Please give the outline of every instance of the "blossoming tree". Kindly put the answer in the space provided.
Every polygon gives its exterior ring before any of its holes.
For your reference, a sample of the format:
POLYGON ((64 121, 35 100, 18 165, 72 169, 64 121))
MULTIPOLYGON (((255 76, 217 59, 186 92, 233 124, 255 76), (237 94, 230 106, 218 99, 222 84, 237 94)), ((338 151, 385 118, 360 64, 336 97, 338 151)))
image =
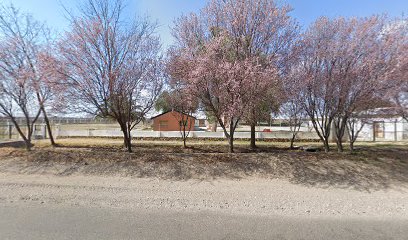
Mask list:
POLYGON ((110 1, 106 0, 89 0, 82 10, 81 15, 72 19, 72 28, 61 40, 59 46, 59 65, 64 66, 59 71, 61 78, 65 79, 65 84, 69 86, 66 90, 70 100, 74 101, 73 105, 81 111, 97 116, 115 119, 119 124, 124 136, 124 144, 128 151, 132 151, 131 139, 132 141, 131 131, 142 121, 153 106, 162 89, 164 77, 163 72, 163 66, 160 55, 160 42, 158 37, 154 34, 157 24, 146 19, 138 19, 128 22, 122 16, 124 6, 121 0, 110 1))

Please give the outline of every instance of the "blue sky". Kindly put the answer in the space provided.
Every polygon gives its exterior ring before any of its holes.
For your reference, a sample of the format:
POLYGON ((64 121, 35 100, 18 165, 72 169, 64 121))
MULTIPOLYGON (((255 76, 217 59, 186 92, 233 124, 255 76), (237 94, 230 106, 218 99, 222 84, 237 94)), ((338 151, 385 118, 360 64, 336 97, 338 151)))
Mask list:
MULTIPOLYGON (((292 15, 297 18, 301 25, 306 27, 318 17, 323 15, 332 17, 339 16, 367 16, 378 13, 386 13, 390 16, 401 16, 403 13, 408 14, 408 0, 286 0, 285 2, 290 4, 294 9, 292 15)), ((150 15, 152 19, 157 19, 160 25, 158 32, 161 36, 164 46, 170 45, 172 41, 169 26, 171 26, 174 19, 182 14, 198 10, 205 5, 206 0, 127 0, 128 4, 127 10, 127 14, 131 15, 136 14, 146 14, 150 15)), ((47 22, 49 26, 59 32, 61 32, 69 27, 66 19, 64 16, 64 11, 60 4, 62 4, 68 8, 74 9, 81 0, 0 0, 1 4, 7 4, 12 3, 17 7, 26 12, 30 12, 33 16, 39 20, 47 22)))

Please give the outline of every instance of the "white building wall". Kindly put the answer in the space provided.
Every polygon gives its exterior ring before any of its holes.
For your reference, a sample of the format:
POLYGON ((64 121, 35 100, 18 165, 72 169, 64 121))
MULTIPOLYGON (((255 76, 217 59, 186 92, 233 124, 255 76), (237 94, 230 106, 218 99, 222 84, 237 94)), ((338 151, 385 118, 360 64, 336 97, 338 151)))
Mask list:
POLYGON ((370 122, 365 124, 359 135, 357 140, 360 141, 403 141, 408 140, 408 123, 401 118, 375 118, 370 120, 370 122), (374 122, 384 122, 384 137, 378 137, 374 138, 374 132, 373 128, 374 126, 374 122))
MULTIPOLYGON (((408 122, 407 122, 401 118, 376 118, 370 120, 370 123, 365 124, 358 137, 357 141, 374 141, 373 132, 373 122, 384 122, 384 137, 374 139, 377 141, 408 141, 408 122)), ((123 135, 119 129, 102 129, 72 130, 63 130, 57 127, 55 133, 56 137, 122 137, 123 135)), ((256 139, 291 139, 291 133, 287 127, 280 127, 276 128, 272 127, 270 132, 264 132, 260 131, 256 132, 256 139)), ((181 136, 179 131, 168 132, 166 131, 142 131, 136 130, 132 132, 132 137, 141 138, 177 138, 181 136)), ((200 131, 192 131, 189 135, 190 138, 225 138, 223 131, 212 132, 200 131)), ((314 129, 310 129, 303 126, 301 130, 298 134, 297 139, 315 140, 319 139, 314 129)), ((235 132, 234 138, 239 139, 245 138, 246 139, 250 138, 250 131, 240 132, 235 132)))
MULTIPOLYGON (((58 132, 58 137, 122 137, 123 135, 120 130, 64 130, 58 132)), ((177 138, 181 137, 180 131, 132 131, 132 137, 143 138, 160 138, 177 138)), ((273 132, 256 132, 256 139, 291 139, 291 132, 283 131, 275 131, 273 132)), ((195 131, 191 131, 189 135, 190 138, 224 138, 225 136, 223 132, 213 132, 195 131)), ((299 132, 297 138, 298 139, 310 139, 308 140, 318 139, 317 133, 313 132, 299 132)), ((251 133, 249 132, 234 132, 234 138, 239 139, 250 139, 251 133)))
POLYGON ((404 140, 408 140, 408 122, 404 121, 406 122, 403 122, 403 126, 402 127, 403 131, 402 138, 404 140))

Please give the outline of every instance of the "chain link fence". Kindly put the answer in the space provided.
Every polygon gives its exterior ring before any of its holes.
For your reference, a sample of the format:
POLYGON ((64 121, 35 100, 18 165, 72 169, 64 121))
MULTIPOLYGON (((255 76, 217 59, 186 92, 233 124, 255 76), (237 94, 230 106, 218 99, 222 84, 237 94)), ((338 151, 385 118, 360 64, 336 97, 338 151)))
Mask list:
MULTIPOLYGON (((113 121, 102 119, 64 118, 57 119, 55 118, 51 121, 55 137, 90 137, 94 136, 107 137, 118 137, 122 135, 119 126, 113 121)), ((357 141, 408 141, 408 123, 404 121, 396 121, 384 120, 379 119, 366 124, 360 133, 357 141)), ((0 119, 0 141, 8 140, 19 139, 20 137, 15 127, 9 122, 4 121, 4 119, 0 119)), ((270 138, 290 138, 290 132, 283 129, 285 127, 272 127, 272 133, 262 132, 257 132, 257 139, 270 138)), ((141 128, 135 131, 132 135, 135 137, 173 137, 179 134, 170 132, 156 132, 141 128)), ((34 127, 33 139, 47 138, 47 133, 45 125, 41 119, 34 127)), ((299 134, 298 139, 317 139, 317 135, 313 130, 307 129, 303 129, 299 134)), ((196 138, 215 137, 222 134, 222 132, 213 133, 209 132, 200 131, 191 134, 191 136, 196 138)), ((235 133, 237 138, 245 138, 250 137, 250 133, 247 131, 235 133)), ((20 121, 21 130, 26 133, 26 128, 22 119, 20 121)))

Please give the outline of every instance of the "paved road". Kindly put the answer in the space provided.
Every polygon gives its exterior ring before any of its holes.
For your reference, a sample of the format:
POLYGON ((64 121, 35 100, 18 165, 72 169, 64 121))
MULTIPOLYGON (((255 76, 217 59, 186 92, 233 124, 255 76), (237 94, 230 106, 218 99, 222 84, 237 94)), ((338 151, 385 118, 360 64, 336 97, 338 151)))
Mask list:
MULTIPOLYGON (((4 168, 0 168, 0 240, 7 239, 174 239, 345 239, 408 239, 407 191, 401 190, 393 190, 369 192, 333 188, 329 189, 310 188, 279 180, 250 179, 237 181, 233 180, 201 181, 172 181, 157 179, 88 176, 78 175, 59 177, 47 174, 27 175, 12 172, 1 173, 6 168, 19 171, 26 165, 17 165, 12 161, 3 161, 4 168)), ((42 172, 43 168, 39 167, 37 171, 42 172)))
POLYGON ((109 208, 55 207, 17 204, 0 205, 0 239, 40 239, 44 240, 51 239, 334 239, 368 239, 372 240, 379 239, 407 239, 408 233, 408 220, 381 220, 363 219, 347 220, 304 218, 300 219, 276 217, 258 217, 242 215, 232 215, 209 212, 187 213, 151 210, 128 211, 109 208))

